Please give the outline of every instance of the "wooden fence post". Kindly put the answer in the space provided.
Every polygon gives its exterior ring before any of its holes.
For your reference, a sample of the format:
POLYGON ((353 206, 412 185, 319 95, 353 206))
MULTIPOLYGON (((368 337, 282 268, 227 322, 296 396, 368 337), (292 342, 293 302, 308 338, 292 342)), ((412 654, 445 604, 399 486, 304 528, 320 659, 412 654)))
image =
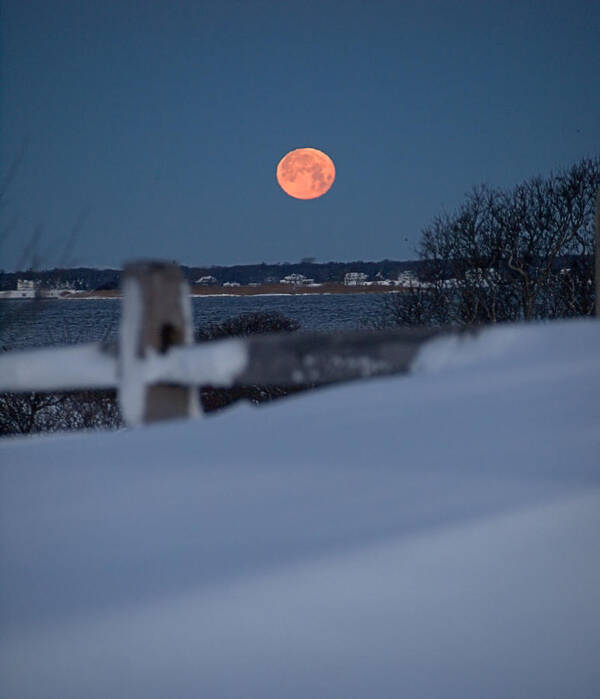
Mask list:
POLYGON ((598 189, 596 196, 595 223, 595 310, 596 316, 600 317, 600 189, 598 189))
POLYGON ((148 386, 144 364, 153 354, 163 354, 172 346, 193 344, 193 331, 191 305, 188 286, 179 267, 173 264, 152 261, 127 264, 124 269, 122 286, 123 294, 119 347, 120 378, 119 383, 119 400, 124 419, 129 425, 197 415, 198 410, 197 386, 182 386, 161 383, 148 386))

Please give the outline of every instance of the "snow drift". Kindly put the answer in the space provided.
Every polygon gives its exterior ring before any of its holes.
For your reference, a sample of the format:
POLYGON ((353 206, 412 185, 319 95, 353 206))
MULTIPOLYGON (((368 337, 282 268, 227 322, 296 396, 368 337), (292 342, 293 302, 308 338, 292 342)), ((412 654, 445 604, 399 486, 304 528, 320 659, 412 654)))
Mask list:
POLYGON ((597 696, 600 678, 597 654, 600 643, 600 324, 596 320, 542 325, 497 327, 474 338, 436 340, 419 353, 412 376, 370 381, 323 390, 258 409, 241 406, 217 417, 113 433, 12 439, 0 444, 0 538, 2 569, 0 596, 0 695, 8 697, 418 697, 597 696))

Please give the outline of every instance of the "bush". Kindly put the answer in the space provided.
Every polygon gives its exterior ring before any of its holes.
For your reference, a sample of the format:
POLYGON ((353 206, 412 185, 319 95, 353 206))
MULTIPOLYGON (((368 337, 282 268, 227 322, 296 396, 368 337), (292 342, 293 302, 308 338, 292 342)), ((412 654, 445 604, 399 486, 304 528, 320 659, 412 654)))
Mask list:
POLYGON ((201 342, 235 336, 245 336, 253 334, 262 334, 272 332, 289 332, 299 330, 300 322, 289 318, 278 312, 255 312, 242 314, 228 319, 220 323, 207 325, 198 329, 196 333, 196 341, 201 342))
MULTIPOLYGON (((208 325, 199 329, 196 334, 196 338, 199 342, 203 342, 231 337, 235 337, 274 332, 292 332, 300 329, 300 324, 295 320, 289 318, 277 312, 258 312, 242 314, 217 324, 208 325)), ((246 400, 256 405, 305 390, 311 387, 307 385, 297 386, 266 386, 251 385, 228 388, 221 388, 209 386, 203 386, 200 390, 200 399, 204 412, 213 412, 219 410, 240 400, 246 400)))
POLYGON ((95 391, 39 393, 35 392, 25 393, 0 393, 0 435, 5 436, 9 435, 82 429, 107 429, 120 427, 122 423, 115 390, 95 391))

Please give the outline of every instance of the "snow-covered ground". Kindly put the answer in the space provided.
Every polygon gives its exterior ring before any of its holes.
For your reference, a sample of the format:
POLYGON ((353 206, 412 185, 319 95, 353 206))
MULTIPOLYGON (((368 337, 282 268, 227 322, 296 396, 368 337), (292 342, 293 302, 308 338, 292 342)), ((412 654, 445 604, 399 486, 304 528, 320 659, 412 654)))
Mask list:
POLYGON ((437 340, 421 352, 412 375, 336 387, 254 409, 242 405, 212 418, 120 432, 6 440, 0 444, 0 697, 20 698, 299 697, 599 697, 600 681, 600 321, 495 328, 474 339, 437 340))

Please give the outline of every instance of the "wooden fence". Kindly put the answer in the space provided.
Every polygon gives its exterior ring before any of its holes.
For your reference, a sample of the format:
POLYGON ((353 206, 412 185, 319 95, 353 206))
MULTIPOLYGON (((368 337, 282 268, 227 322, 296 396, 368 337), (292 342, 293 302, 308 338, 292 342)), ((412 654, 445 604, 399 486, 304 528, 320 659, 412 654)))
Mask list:
MULTIPOLYGON (((48 391, 117 388, 123 419, 130 425, 199 414, 197 386, 276 385, 295 386, 309 384, 316 385, 407 372, 422 345, 447 330, 424 328, 371 331, 294 333, 235 338, 194 345, 191 305, 188 286, 179 267, 161 262, 142 262, 126 265, 123 276, 123 301, 118 343, 114 345, 93 344, 7 353, 0 357, 0 391, 48 391)), ((600 318, 600 193, 598 189, 595 216, 595 265, 596 315, 600 318)))
POLYGON ((194 344, 191 305, 188 286, 178 266, 159 262, 143 262, 126 265, 123 276, 123 301, 118 343, 111 345, 98 343, 7 353, 0 357, 0 391, 44 391, 117 388, 123 419, 130 425, 199 414, 197 386, 274 385, 295 386, 309 384, 316 385, 407 372, 422 344, 441 334, 442 330, 427 328, 372 331, 290 333, 252 336, 194 344))

